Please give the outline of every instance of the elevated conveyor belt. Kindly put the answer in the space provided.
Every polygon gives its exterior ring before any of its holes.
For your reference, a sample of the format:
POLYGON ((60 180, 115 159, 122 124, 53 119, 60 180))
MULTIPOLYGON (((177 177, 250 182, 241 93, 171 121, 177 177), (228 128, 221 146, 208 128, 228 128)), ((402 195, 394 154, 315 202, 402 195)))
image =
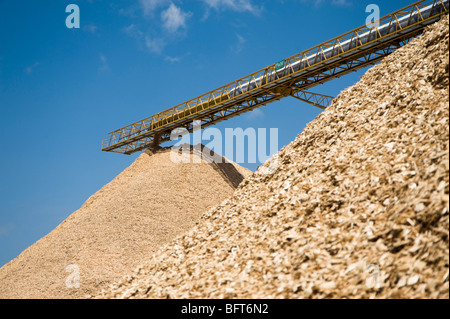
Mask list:
POLYGON ((363 26, 293 56, 217 89, 140 121, 109 133, 102 143, 102 151, 130 154, 143 150, 153 145, 169 141, 172 130, 185 127, 190 133, 193 128, 193 121, 201 121, 202 128, 215 124, 285 97, 291 96, 324 109, 332 102, 332 97, 311 93, 306 90, 317 85, 375 63, 405 44, 412 38, 422 33, 426 26, 439 20, 441 16, 449 13, 449 0, 423 0, 381 18, 377 27, 363 26))

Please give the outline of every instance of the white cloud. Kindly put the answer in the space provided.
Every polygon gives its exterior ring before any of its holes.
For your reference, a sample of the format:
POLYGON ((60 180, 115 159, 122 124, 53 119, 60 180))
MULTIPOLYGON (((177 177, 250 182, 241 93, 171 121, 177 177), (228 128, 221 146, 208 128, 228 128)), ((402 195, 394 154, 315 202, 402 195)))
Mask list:
POLYGON ((163 23, 164 28, 168 30, 170 32, 175 32, 180 28, 185 28, 186 26, 186 19, 192 15, 192 14, 188 12, 184 12, 178 7, 172 3, 171 4, 168 9, 162 12, 161 16, 163 23))
POLYGON ((125 8, 118 8, 116 9, 119 15, 125 16, 126 17, 134 18, 136 17, 136 13, 137 9, 136 7, 127 7, 125 8))
POLYGON ((246 115, 249 120, 258 120, 264 118, 264 113, 261 109, 257 108, 253 110, 252 111, 247 113, 246 115))
POLYGON ((96 25, 92 24, 87 24, 82 27, 83 30, 88 32, 94 34, 98 31, 98 27, 96 25))
POLYGON ((122 30, 126 35, 137 40, 138 43, 153 53, 160 54, 162 53, 166 45, 166 40, 162 37, 151 37, 140 30, 140 28, 134 24, 124 27, 122 30))
POLYGON ((332 5, 339 6, 350 6, 353 4, 348 0, 332 0, 332 5))
POLYGON ((110 67, 108 63, 107 59, 101 52, 99 56, 100 58, 100 62, 99 71, 102 72, 106 72, 110 71, 110 67))
POLYGON ((209 6, 215 9, 230 9, 236 11, 242 12, 247 11, 255 14, 259 14, 261 10, 261 8, 257 6, 252 3, 252 0, 200 0, 209 6))
POLYGON ((239 34, 237 34, 237 43, 232 47, 232 51, 236 54, 238 54, 243 50, 244 46, 247 41, 248 40, 239 34))
POLYGON ((181 61, 181 58, 180 57, 176 57, 166 56, 165 61, 167 61, 171 63, 176 63, 181 61))
POLYGON ((130 24, 132 25, 127 26, 122 29, 122 31, 130 37, 140 39, 138 38, 142 38, 144 34, 143 33, 135 24, 130 24))
POLYGON ((34 71, 40 64, 41 63, 38 62, 34 63, 35 64, 29 66, 24 69, 24 72, 29 75, 33 73, 34 71))
POLYGON ((144 15, 148 15, 154 12, 154 10, 171 2, 171 0, 139 0, 140 3, 144 11, 144 15))
POLYGON ((151 52, 159 54, 162 53, 162 52, 166 45, 166 41, 164 39, 160 38, 150 38, 149 36, 145 36, 145 44, 146 48, 150 50, 151 52))
MULTIPOLYGON (((346 6, 350 6, 352 5, 351 0, 331 0, 331 5, 341 7, 346 6)), ((324 0, 300 0, 302 3, 311 4, 317 7, 328 1, 324 0)))

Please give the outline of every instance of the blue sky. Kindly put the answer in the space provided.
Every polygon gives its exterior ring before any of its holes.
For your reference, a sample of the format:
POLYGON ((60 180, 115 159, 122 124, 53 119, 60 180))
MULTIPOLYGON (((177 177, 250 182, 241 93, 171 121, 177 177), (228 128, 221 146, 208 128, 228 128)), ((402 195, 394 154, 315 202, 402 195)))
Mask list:
MULTIPOLYGON (((1 0, 0 5, 0 123, 2 148, 0 155, 0 266, 19 255, 23 250, 47 234, 83 204, 89 197, 130 165, 138 155, 128 156, 100 152, 101 140, 109 132, 202 94, 364 24, 367 16, 365 9, 369 3, 379 4, 382 16, 407 5, 410 1, 304 0, 278 0, 266 1, 244 0, 125 0, 121 1, 91 0, 49 0, 33 1, 1 0), (73 3, 80 7, 80 29, 66 28, 66 6, 73 3)), ((291 97, 217 125, 220 130, 238 127, 279 128, 279 149, 292 140, 322 111, 291 97)), ((364 70, 313 89, 314 91, 334 96, 358 81, 364 70)), ((242 163, 253 170, 260 164, 242 163)))

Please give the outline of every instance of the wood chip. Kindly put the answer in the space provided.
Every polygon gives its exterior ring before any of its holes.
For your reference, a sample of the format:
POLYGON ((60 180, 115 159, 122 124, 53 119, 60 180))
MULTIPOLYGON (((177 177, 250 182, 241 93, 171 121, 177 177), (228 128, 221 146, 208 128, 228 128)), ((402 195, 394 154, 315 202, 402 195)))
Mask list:
POLYGON ((367 72, 356 85, 343 91, 329 108, 312 121, 297 138, 278 153, 280 168, 271 175, 264 174, 265 164, 239 187, 226 204, 211 210, 193 230, 162 249, 144 266, 145 274, 120 281, 108 290, 99 292, 98 298, 119 298, 124 290, 135 284, 140 288, 133 298, 163 298, 168 294, 180 298, 206 298, 228 296, 233 288, 233 298, 448 298, 449 236, 449 215, 444 213, 449 201, 449 58, 448 53, 449 25, 447 16, 367 72), (175 243, 184 249, 184 261, 171 254, 175 243), (158 287, 144 294, 150 282, 158 287), (166 275, 163 281, 156 275, 162 272, 166 275), (254 261, 248 269, 248 261, 254 261))
MULTIPOLYGON (((163 149, 153 154, 148 151, 140 155, 132 165, 94 195, 78 210, 52 232, 30 247, 15 259, 0 269, 0 298, 82 298, 108 286, 128 274, 145 261, 162 246, 194 227, 208 209, 219 204, 233 193, 236 185, 252 172, 233 163, 227 164, 176 164, 170 160, 170 149, 163 149), (72 274, 66 271, 66 267, 72 264, 78 265, 80 280, 80 289, 71 289, 66 286, 66 279, 72 274)), ((183 246, 174 246, 174 258, 181 261, 185 259, 183 246)), ((136 287, 128 287, 121 295, 130 298, 136 296, 136 287)))

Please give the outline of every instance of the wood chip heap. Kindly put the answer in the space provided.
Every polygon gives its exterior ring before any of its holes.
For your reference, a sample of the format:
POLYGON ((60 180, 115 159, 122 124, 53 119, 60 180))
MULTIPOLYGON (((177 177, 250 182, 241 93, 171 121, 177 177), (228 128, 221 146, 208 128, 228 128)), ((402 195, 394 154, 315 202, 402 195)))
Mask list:
POLYGON ((267 174, 268 163, 240 185, 233 196, 207 213, 199 224, 186 234, 162 248, 146 263, 107 290, 100 291, 96 298, 449 298, 449 32, 448 16, 428 28, 426 32, 369 70, 356 85, 346 90, 289 145, 278 153, 278 170, 272 175, 267 174))
POLYGON ((162 246, 193 227, 207 210, 232 195, 237 185, 252 172, 233 163, 215 164, 176 164, 171 159, 169 149, 162 149, 153 154, 148 151, 139 156, 133 164, 89 199, 79 210, 75 212, 53 231, 30 247, 19 256, 0 269, 0 298, 82 298, 86 295, 107 287, 113 282, 118 280, 147 260, 162 246), (76 278, 79 274, 78 284, 76 278))

